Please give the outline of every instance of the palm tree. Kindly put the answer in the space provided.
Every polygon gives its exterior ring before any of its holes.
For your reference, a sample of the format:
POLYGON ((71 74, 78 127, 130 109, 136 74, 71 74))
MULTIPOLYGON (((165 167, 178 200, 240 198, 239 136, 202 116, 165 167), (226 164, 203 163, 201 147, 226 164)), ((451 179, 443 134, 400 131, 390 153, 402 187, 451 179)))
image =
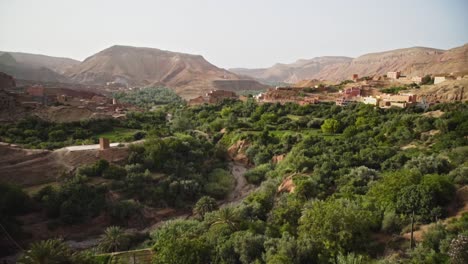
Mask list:
POLYGON ((233 207, 224 207, 219 210, 218 210, 216 215, 215 215, 211 224, 211 225, 226 224, 231 228, 231 229, 236 230, 239 222, 239 218, 237 213, 233 207))
POLYGON ((31 248, 22 255, 18 261, 18 263, 23 264, 54 264, 67 263, 72 253, 70 249, 62 240, 58 239, 51 239, 38 242, 32 244, 31 248))
POLYGON ((193 211, 194 214, 198 215, 203 219, 206 213, 213 211, 217 209, 217 205, 216 200, 209 196, 202 196, 195 205, 193 211))
POLYGON ((103 252, 114 252, 120 250, 126 249, 128 245, 128 238, 123 229, 117 226, 111 226, 107 228, 106 229, 104 233, 101 237, 98 247, 103 252))

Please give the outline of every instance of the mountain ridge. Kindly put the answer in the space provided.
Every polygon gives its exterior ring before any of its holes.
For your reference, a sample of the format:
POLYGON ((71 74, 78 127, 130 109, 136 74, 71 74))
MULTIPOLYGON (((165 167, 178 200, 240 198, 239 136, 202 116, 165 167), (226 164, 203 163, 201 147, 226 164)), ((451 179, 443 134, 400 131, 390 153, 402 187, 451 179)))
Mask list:
POLYGON ((203 94, 215 88, 211 81, 218 80, 240 80, 241 78, 235 74, 214 65, 207 61, 203 56, 162 50, 154 48, 114 45, 95 54, 87 58, 80 64, 70 69, 64 74, 74 82, 88 84, 104 84, 108 82, 120 82, 131 86, 164 85, 174 89, 178 93, 187 98, 203 94))
POLYGON ((440 74, 454 72, 459 72, 468 70, 468 43, 461 46, 445 50, 419 46, 369 53, 353 58, 342 56, 327 56, 317 57, 310 59, 300 59, 295 62, 287 64, 276 64, 268 68, 247 69, 243 68, 235 68, 229 69, 235 73, 246 75, 264 82, 278 82, 295 83, 301 80, 308 79, 320 79, 334 81, 338 81, 352 78, 351 77, 353 73, 362 76, 385 75, 388 71, 399 71, 409 76, 419 76, 427 74, 440 74), (307 61, 316 62, 323 61, 312 71, 307 71, 307 67, 297 62, 307 61), (343 58, 342 61, 330 61, 330 58, 343 58), (344 58, 349 58, 348 61, 344 58))

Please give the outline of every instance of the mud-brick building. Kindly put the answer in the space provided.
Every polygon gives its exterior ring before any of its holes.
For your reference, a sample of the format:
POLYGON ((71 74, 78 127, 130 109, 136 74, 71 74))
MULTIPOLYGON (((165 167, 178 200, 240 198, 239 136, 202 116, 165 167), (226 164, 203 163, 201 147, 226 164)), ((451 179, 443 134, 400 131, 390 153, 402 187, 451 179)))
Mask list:
POLYGON ((209 92, 204 96, 200 96, 189 100, 188 104, 191 105, 209 104, 213 104, 221 102, 226 99, 238 99, 238 97, 236 93, 231 91, 221 90, 213 90, 209 92))
POLYGON ((206 94, 207 98, 208 96, 209 103, 217 103, 222 101, 226 99, 237 99, 238 97, 235 92, 223 90, 213 90, 206 94))
POLYGON ((401 74, 401 72, 400 71, 397 71, 393 72, 387 72, 387 78, 394 79, 399 79, 401 74))
POLYGON ((379 102, 379 107, 384 108, 396 107, 405 108, 412 105, 416 105, 417 103, 417 99, 416 95, 410 94, 401 94, 395 95, 383 94, 380 101, 379 102))
POLYGON ((33 85, 35 86, 28 87, 25 92, 31 102, 35 102, 44 105, 49 105, 54 103, 58 100, 57 99, 56 95, 52 95, 47 93, 45 88, 43 86, 37 85, 33 85))

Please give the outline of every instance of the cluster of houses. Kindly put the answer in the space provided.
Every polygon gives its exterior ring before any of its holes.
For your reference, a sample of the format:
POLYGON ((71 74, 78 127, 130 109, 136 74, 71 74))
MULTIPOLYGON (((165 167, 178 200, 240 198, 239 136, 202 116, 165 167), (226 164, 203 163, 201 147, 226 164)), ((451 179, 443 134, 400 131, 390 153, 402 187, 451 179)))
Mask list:
MULTIPOLYGON (((341 90, 338 94, 329 94, 328 98, 321 95, 305 92, 303 87, 280 87, 272 88, 263 93, 254 96, 255 100, 260 103, 277 103, 281 104, 292 103, 296 103, 302 105, 316 104, 320 102, 334 101, 338 106, 345 106, 351 103, 361 102, 367 104, 371 104, 382 108, 399 107, 404 108, 416 104, 416 96, 412 94, 400 94, 394 95, 381 93, 377 90, 368 85, 362 85, 341 90)), ((188 105, 214 104, 218 103, 226 99, 245 99, 241 96, 237 96, 235 92, 222 90, 212 90, 204 96, 200 96, 193 99, 189 100, 188 105)))
POLYGON ((363 89, 360 87, 353 87, 340 91, 340 97, 335 101, 336 105, 345 106, 351 103, 359 102, 376 106, 383 108, 397 107, 404 108, 417 104, 416 95, 408 93, 392 94, 386 94, 368 90, 363 89))
POLYGON ((46 88, 39 85, 35 85, 25 89, 24 93, 17 94, 17 100, 21 106, 24 106, 30 108, 36 108, 42 106, 63 105, 81 108, 87 108, 92 110, 95 112, 116 112, 120 113, 125 111, 128 106, 119 103, 114 99, 92 92, 74 90, 66 88, 46 88))
POLYGON ((64 88, 52 88, 39 85, 34 85, 28 86, 23 89, 17 88, 14 82, 10 82, 6 83, 7 78, 2 75, 0 78, 1 83, 0 88, 0 110, 3 114, 14 113, 37 109, 42 107, 55 106, 78 108, 85 108, 91 110, 92 112, 105 114, 111 116, 122 116, 129 110, 138 110, 136 107, 126 104, 119 103, 114 99, 89 91, 64 88))
POLYGON ((304 87, 277 87, 275 88, 270 88, 267 92, 259 94, 255 98, 258 102, 263 103, 278 103, 282 104, 289 103, 297 103, 301 105, 315 104, 319 102, 319 97, 316 95, 312 95, 308 93, 304 93, 304 87))
POLYGON ((239 99, 239 97, 235 92, 223 90, 213 90, 203 95, 205 96, 200 96, 189 100, 187 104, 192 106, 194 105, 209 104, 213 104, 218 103, 226 99, 239 99))
MULTIPOLYGON (((404 78, 408 81, 414 82, 414 83, 418 84, 422 82, 424 77, 420 76, 416 76, 408 77, 402 75, 400 71, 395 71, 397 72, 388 72, 387 74, 387 78, 397 80, 401 80, 404 78)), ((460 80, 464 77, 451 74, 447 75, 437 75, 433 76, 434 80, 434 84, 438 84, 446 81, 447 80, 460 80)))

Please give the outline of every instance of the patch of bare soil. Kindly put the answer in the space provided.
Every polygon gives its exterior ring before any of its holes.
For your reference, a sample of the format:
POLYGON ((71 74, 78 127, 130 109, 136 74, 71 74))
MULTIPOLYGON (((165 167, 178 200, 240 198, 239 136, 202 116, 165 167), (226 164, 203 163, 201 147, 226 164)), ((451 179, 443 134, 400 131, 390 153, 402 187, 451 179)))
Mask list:
POLYGON ((294 174, 285 178, 282 182, 278 188, 278 193, 286 192, 289 193, 293 193, 296 187, 293 181, 293 177, 296 175, 294 174))
POLYGON ((84 165, 91 164, 102 158, 113 163, 119 163, 125 160, 128 155, 128 149, 124 147, 122 148, 112 148, 100 151, 96 149, 79 151, 70 151, 65 148, 53 151, 24 149, 3 143, 0 147, 0 182, 14 184, 25 187, 29 187, 53 182, 63 175, 68 173, 78 167, 84 165))
POLYGON ((248 195, 251 191, 255 189, 255 185, 249 184, 244 176, 247 171, 247 167, 242 164, 238 163, 230 163, 230 171, 235 181, 235 186, 233 190, 229 193, 226 199, 221 202, 223 204, 235 203, 240 201, 248 195))
POLYGON ((248 166, 249 164, 249 160, 246 154, 245 153, 248 148, 249 148, 250 144, 248 141, 244 140, 240 140, 228 148, 227 152, 230 159, 235 162, 238 163, 248 166))
POLYGON ((436 118, 440 118, 444 113, 444 112, 440 110, 435 110, 437 111, 430 111, 423 114, 423 116, 431 117, 436 118))

